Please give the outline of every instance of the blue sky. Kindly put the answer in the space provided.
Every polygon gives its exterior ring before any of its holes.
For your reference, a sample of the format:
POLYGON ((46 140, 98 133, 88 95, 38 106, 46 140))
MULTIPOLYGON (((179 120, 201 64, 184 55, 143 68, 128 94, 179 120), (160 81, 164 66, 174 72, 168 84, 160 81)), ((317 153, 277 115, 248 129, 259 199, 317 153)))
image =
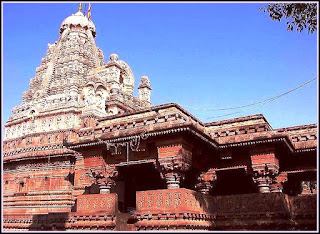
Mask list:
MULTIPOLYGON (((141 75, 148 75, 153 89, 151 99, 153 106, 170 102, 176 102, 204 122, 209 122, 262 113, 274 129, 276 128, 315 123, 317 122, 317 80, 298 90, 260 107, 243 109, 240 113, 228 115, 239 110, 217 111, 208 111, 192 109, 191 107, 214 109, 246 105, 278 95, 296 87, 317 76, 317 33, 309 34, 305 31, 301 33, 287 31, 285 22, 272 21, 267 14, 258 10, 266 3, 104 3, 92 2, 92 18, 97 30, 96 45, 102 49, 107 61, 110 53, 117 53, 120 59, 126 61, 131 67, 135 75, 135 96, 141 75)), ((29 89, 29 79, 35 76, 35 69, 41 64, 41 58, 45 57, 48 43, 54 43, 59 37, 59 28, 62 21, 77 10, 78 3, 3 3, 2 34, 3 39, 2 62, 3 71, 2 76, 2 125, 7 120, 13 107, 21 103, 22 93, 29 89)))

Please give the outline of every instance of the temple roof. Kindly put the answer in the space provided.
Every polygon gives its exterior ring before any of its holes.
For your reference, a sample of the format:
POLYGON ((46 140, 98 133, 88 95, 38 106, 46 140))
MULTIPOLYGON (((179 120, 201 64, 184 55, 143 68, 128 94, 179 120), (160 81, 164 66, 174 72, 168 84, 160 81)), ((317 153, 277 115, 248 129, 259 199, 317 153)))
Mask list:
POLYGON ((77 26, 79 25, 84 28, 84 27, 88 27, 88 29, 91 29, 95 34, 96 30, 94 23, 84 15, 83 14, 82 12, 78 12, 74 14, 73 14, 65 19, 64 20, 61 25, 60 28, 60 33, 67 27, 73 26, 77 26))

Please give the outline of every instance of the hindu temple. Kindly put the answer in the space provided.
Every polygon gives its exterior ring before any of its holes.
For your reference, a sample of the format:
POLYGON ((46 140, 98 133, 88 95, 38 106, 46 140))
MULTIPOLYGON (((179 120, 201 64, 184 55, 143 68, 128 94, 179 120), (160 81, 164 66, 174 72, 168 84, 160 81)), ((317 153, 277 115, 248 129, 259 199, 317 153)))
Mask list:
POLYGON ((62 21, 59 31, 60 35, 56 42, 48 45, 46 55, 30 80, 30 88, 23 93, 21 104, 13 108, 12 113, 5 125, 5 138, 3 142, 3 209, 3 231, 22 231, 75 230, 94 231, 187 230, 237 230, 317 230, 317 124, 313 124, 276 129, 272 128, 265 117, 261 114, 204 123, 176 103, 167 103, 155 106, 151 104, 152 77, 142 76, 137 82, 129 65, 116 54, 112 54, 106 58, 95 42, 96 28, 91 19, 90 10, 85 16, 80 3, 78 11, 62 21), (134 87, 138 83, 138 96, 134 96, 134 87))

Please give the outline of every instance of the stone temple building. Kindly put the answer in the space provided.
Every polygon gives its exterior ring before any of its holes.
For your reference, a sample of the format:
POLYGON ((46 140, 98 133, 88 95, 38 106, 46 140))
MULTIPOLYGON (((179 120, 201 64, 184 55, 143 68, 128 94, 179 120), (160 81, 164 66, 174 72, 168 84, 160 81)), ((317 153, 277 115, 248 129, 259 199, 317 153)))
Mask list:
POLYGON ((54 44, 48 44, 48 50, 30 83, 29 90, 23 93, 22 103, 14 108, 5 126, 5 139, 3 143, 3 213, 2 226, 5 231, 28 230, 111 230, 117 231, 160 230, 316 230, 317 184, 317 125, 313 124, 277 129, 273 129, 262 114, 207 123, 203 123, 176 103, 171 103, 155 106, 151 104, 151 84, 148 76, 142 76, 138 83, 139 96, 134 96, 135 77, 129 65, 116 54, 111 54, 106 61, 102 51, 95 44, 96 28, 89 15, 83 15, 80 6, 78 12, 64 19, 60 27, 60 36, 54 44))

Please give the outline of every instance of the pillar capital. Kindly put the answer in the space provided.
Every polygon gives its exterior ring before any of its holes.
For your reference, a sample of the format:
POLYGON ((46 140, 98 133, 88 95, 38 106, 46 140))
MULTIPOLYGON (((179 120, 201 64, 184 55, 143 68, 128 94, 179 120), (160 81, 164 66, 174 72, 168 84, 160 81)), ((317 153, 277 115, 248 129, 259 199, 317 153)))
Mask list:
POLYGON ((99 186, 100 192, 102 194, 106 194, 110 193, 111 189, 111 187, 115 185, 115 181, 118 175, 118 171, 116 167, 107 165, 105 169, 106 170, 93 169, 91 168, 87 173, 89 177, 90 177, 92 182, 96 182, 99 186))
POLYGON ((217 179, 216 171, 212 168, 211 167, 208 171, 204 172, 203 172, 199 175, 198 180, 199 181, 195 186, 196 189, 200 192, 204 194, 209 194, 209 193, 213 186, 213 184, 217 179))
POLYGON ((192 153, 191 148, 181 143, 171 144, 166 145, 158 146, 158 159, 156 163, 156 167, 160 172, 161 177, 166 180, 167 185, 167 189, 180 188, 180 181, 184 180, 184 176, 185 172, 191 168, 192 160, 192 153))
POLYGON ((259 189, 260 193, 268 193, 272 191, 273 190, 278 191, 278 189, 274 186, 270 185, 275 184, 276 180, 277 175, 278 177, 279 171, 279 161, 275 154, 275 152, 274 148, 266 148, 264 149, 256 149, 251 151, 251 164, 253 175, 253 179, 254 181, 257 185, 259 189))
POLYGON ((253 172, 253 181, 257 184, 260 193, 267 193, 271 192, 271 190, 270 185, 274 182, 275 176, 275 175, 272 170, 269 170, 266 164, 266 169, 262 170, 258 170, 253 172))

